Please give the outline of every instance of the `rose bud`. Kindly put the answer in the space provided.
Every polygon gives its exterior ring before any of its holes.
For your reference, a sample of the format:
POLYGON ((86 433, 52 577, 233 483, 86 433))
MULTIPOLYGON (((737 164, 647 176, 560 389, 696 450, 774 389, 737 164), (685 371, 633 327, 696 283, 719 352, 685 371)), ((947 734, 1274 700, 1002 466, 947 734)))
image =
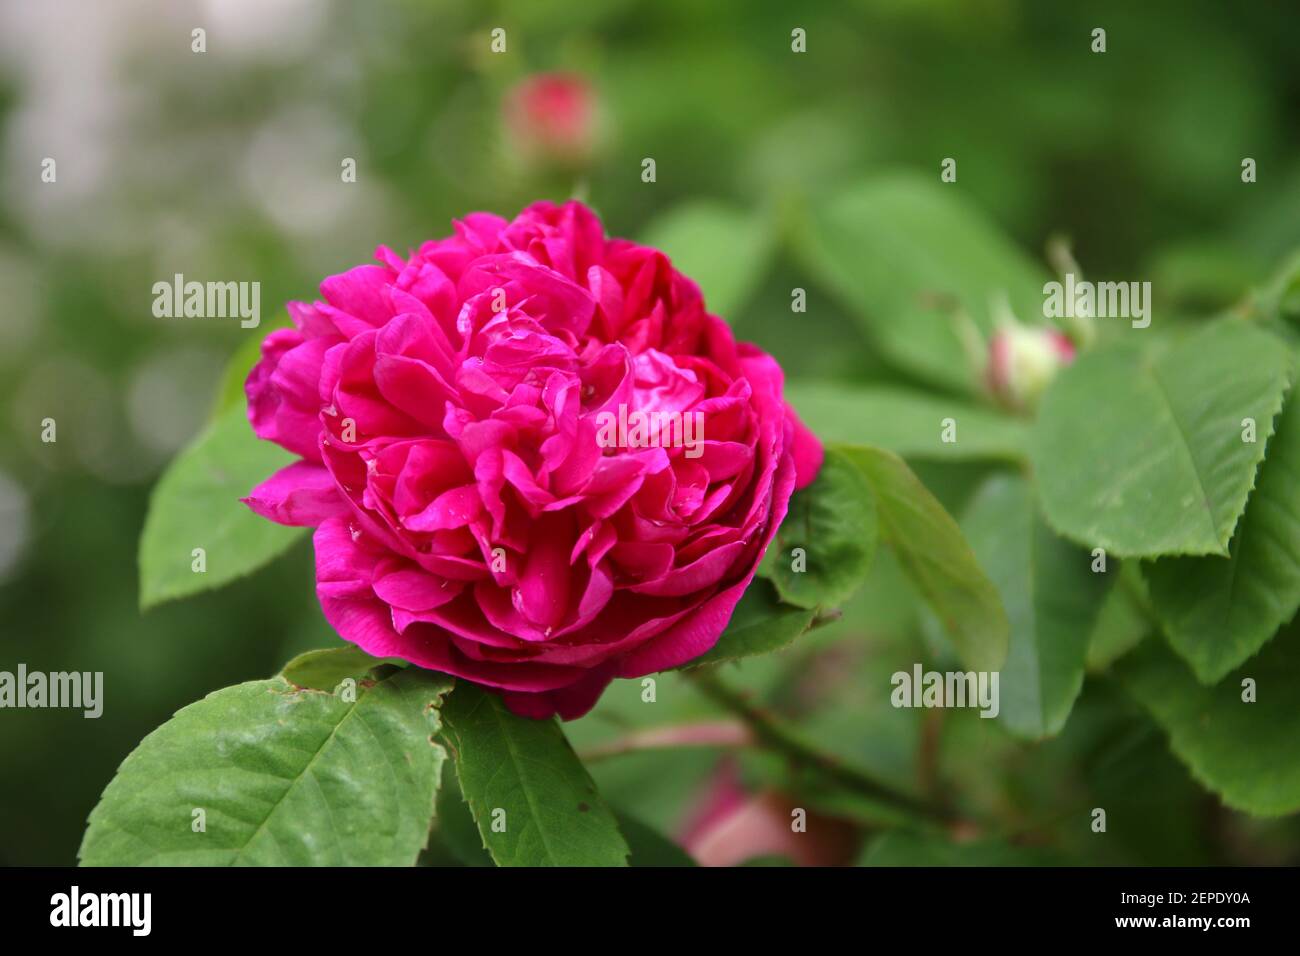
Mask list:
POLYGON ((590 159, 597 141, 598 109, 596 95, 591 85, 581 76, 569 73, 546 73, 532 76, 517 84, 507 95, 504 107, 504 120, 509 142, 526 161, 570 168, 584 166, 590 159))
POLYGON ((992 393, 1004 404, 1017 409, 1032 408, 1060 369, 1072 362, 1075 356, 1075 346, 1065 334, 1055 329, 1023 325, 1017 322, 1006 322, 999 326, 989 343, 987 371, 987 382, 992 393))
POLYGON ((698 288, 655 249, 605 236, 598 217, 578 202, 531 205, 512 221, 477 212, 405 257, 381 246, 377 265, 359 266, 322 282, 323 302, 288 304, 294 327, 270 333, 245 386, 253 431, 299 456, 244 499, 254 511, 278 523, 315 527, 317 593, 326 619, 342 637, 378 657, 395 657, 495 689, 516 714, 573 718, 589 710, 611 679, 636 677, 681 665, 714 646, 783 517, 792 491, 811 482, 821 463, 822 447, 785 405, 781 367, 760 349, 735 341, 727 324, 707 311, 698 288), (612 444, 599 440, 603 422, 678 421, 678 430, 630 431, 612 444), (686 416, 699 416, 692 444, 673 440, 686 416))
POLYGON ((751 793, 744 788, 734 761, 727 760, 721 764, 690 812, 680 840, 682 846, 700 866, 732 867, 760 857, 785 858, 799 866, 840 866, 852 864, 860 842, 860 834, 852 824, 798 806, 795 799, 774 790, 751 793))

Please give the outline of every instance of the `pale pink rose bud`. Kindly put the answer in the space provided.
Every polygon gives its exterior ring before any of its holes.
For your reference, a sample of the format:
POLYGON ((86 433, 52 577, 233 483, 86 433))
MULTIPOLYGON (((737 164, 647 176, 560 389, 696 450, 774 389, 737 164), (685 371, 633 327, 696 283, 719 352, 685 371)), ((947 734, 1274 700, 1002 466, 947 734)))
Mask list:
POLYGON ((598 108, 595 91, 585 78, 573 73, 543 73, 524 79, 508 93, 504 105, 504 119, 510 144, 527 161, 570 167, 582 166, 589 161, 596 145, 598 108))
POLYGON ((760 857, 786 858, 798 866, 848 866, 857 854, 861 836, 856 828, 846 821, 824 815, 800 805, 791 796, 768 789, 753 794, 743 787, 735 762, 728 760, 722 764, 698 797, 680 837, 681 845, 700 866, 729 867, 760 857))
POLYGON ((1008 323, 998 328, 989 344, 987 379, 990 389, 999 400, 1014 408, 1032 407, 1061 368, 1071 363, 1075 356, 1075 347, 1069 338, 1060 330, 1008 323))

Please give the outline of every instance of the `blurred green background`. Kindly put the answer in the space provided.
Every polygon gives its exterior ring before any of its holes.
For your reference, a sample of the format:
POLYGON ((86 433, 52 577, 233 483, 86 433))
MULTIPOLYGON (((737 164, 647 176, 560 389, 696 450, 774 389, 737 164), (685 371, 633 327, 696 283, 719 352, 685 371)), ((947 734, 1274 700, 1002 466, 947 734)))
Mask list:
MULTIPOLYGON (((614 234, 651 239, 700 202, 724 203, 763 224, 762 272, 740 283, 728 318, 738 334, 775 353, 793 379, 906 381, 801 268, 787 229, 809 194, 900 166, 937 179, 941 158, 958 158, 960 193, 1038 260, 1049 236, 1065 233, 1089 275, 1153 281, 1169 306, 1218 310, 1238 300, 1300 242, 1300 21, 1289 4, 1216 2, 1051 4, 1029 0, 862 0, 792 5, 778 0, 561 2, 230 0, 199 2, 3 1, 0 15, 0 669, 104 671, 105 715, 88 721, 75 711, 0 711, 0 864, 72 863, 88 811, 129 749, 178 708, 221 686, 271 674, 295 651, 336 642, 318 615, 306 542, 254 578, 140 615, 135 548, 152 484, 167 460, 205 424, 228 356, 280 319, 284 300, 313 297, 320 278, 369 259, 378 243, 401 250, 448 231, 450 219, 479 208, 509 216, 536 199, 584 195, 614 234), (601 136, 592 156, 562 171, 520 156, 502 122, 502 99, 525 76, 555 69, 585 76, 600 104, 601 136), (261 281, 263 328, 244 331, 236 321, 154 319, 151 286, 179 271, 192 278, 261 281), (791 320, 790 288, 811 289, 808 313, 791 320), (1259 184, 1241 184, 1241 157, 1258 160, 1259 184), (340 182, 341 158, 357 159, 357 183, 340 182), (40 182, 42 158, 57 159, 57 184, 40 182), (506 28, 507 53, 491 54, 489 32, 506 28), (57 419, 58 443, 39 441, 43 418, 57 419), (207 29, 207 53, 191 53, 191 29, 207 29), (1095 26, 1107 29, 1107 53, 1089 52, 1095 26), (790 52, 794 27, 807 31, 807 54, 790 52), (641 182, 642 158, 656 160, 657 182, 641 182)), ((915 605, 886 560, 843 619, 788 655, 744 667, 739 676, 819 739, 910 786, 920 771, 994 810, 1010 829, 1085 863, 1296 862, 1300 839, 1295 820, 1261 823, 1221 809, 1167 753, 1158 730, 1102 678, 1090 684, 1063 737, 1029 747, 961 714, 934 745, 917 715, 886 707, 887 675, 924 637, 915 605), (1057 820, 1102 798, 1128 810, 1105 843, 1055 830, 1057 820)), ((664 829, 678 829, 717 755, 704 750, 600 760, 593 769, 611 801, 664 829)), ((620 682, 595 714, 568 729, 581 750, 630 724, 639 684, 620 682)), ((931 466, 917 470, 945 501, 959 501, 980 466, 931 466)), ((667 678, 658 692, 669 714, 708 714, 707 704, 667 678)))

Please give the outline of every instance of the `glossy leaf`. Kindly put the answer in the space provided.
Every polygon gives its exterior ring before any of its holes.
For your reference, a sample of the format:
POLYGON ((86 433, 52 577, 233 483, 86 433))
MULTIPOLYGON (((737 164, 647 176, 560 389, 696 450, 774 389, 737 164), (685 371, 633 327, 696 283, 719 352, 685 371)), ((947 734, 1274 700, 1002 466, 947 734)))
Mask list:
POLYGON ((980 564, 997 587, 1010 622, 1010 649, 1000 674, 1000 719, 1016 734, 1034 739, 1055 734, 1062 729, 1082 686, 1088 642, 1110 581, 1108 573, 1092 573, 1090 554, 1054 534, 1039 517, 1028 482, 1018 476, 1000 475, 991 478, 977 493, 962 520, 962 527, 980 564))
POLYGON ((964 320, 987 336, 994 326, 993 303, 1003 297, 1022 322, 1042 315, 1045 274, 956 189, 912 172, 879 176, 828 194, 812 205, 803 239, 796 247, 806 268, 844 301, 889 360, 937 385, 973 389, 978 382, 959 331, 964 320))
POLYGON ((443 707, 443 717, 461 788, 487 849, 499 866, 626 866, 629 849, 612 812, 601 799, 589 775, 573 751, 556 719, 534 720, 511 713, 498 695, 462 681, 443 707))
POLYGON ((1300 738, 1300 708, 1296 708, 1296 688, 1300 686, 1300 628, 1293 627, 1266 646, 1262 652, 1214 686, 1203 686, 1177 657, 1159 641, 1149 640, 1121 662, 1117 671, 1134 698, 1149 711, 1168 736, 1171 748, 1202 785, 1216 793, 1227 806, 1259 816, 1276 816, 1300 811, 1300 761, 1297 757, 1297 742, 1300 738), (1246 679, 1254 682, 1255 703, 1243 701, 1246 679))
POLYGON ((291 453, 255 437, 241 407, 232 407, 213 423, 171 463, 154 488, 139 545, 140 603, 143 608, 215 588, 259 569, 304 536, 307 529, 283 527, 256 515, 239 500, 261 481, 294 460, 291 453), (206 570, 196 572, 194 550, 202 548, 206 570))
POLYGON ((881 449, 844 447, 844 452, 865 472, 875 491, 882 539, 889 544, 905 571, 940 619, 965 665, 976 670, 999 670, 1007 656, 1009 622, 996 588, 982 569, 957 524, 899 457, 881 449))
POLYGON ((1234 534, 1228 557, 1173 557, 1149 563, 1144 568, 1154 610, 1172 647, 1187 661, 1202 682, 1214 683, 1255 654, 1300 607, 1300 403, 1292 399, 1278 420, 1277 431, 1269 441, 1266 460, 1260 465, 1257 483, 1234 534))
POLYGON ((731 661, 781 650, 788 646, 810 626, 815 616, 816 611, 781 602, 774 586, 765 579, 755 577, 738 603, 730 621, 712 649, 682 666, 688 668, 731 661))
POLYGON ((92 813, 79 856, 83 865, 413 865, 427 838, 445 751, 431 739, 439 728, 439 703, 452 684, 445 676, 411 668, 356 687, 352 696, 296 688, 281 677, 224 688, 185 708, 145 738, 125 760, 92 813))
POLYGON ((792 495, 787 515, 769 549, 771 576, 783 601, 805 608, 836 607, 850 597, 862 583, 870 568, 877 544, 877 518, 873 491, 863 472, 848 458, 833 448, 828 450, 815 482, 792 495))
POLYGON ((1032 459, 1047 519, 1056 530, 1089 547, 1102 547, 1115 556, 1227 555, 1229 542, 1248 495, 1289 380, 1291 359, 1272 336, 1234 320, 1221 320, 1155 357, 1126 344, 1086 354, 1062 373, 1046 394, 1032 442, 1032 459), (1242 440, 1246 419, 1254 420, 1256 442, 1242 440))

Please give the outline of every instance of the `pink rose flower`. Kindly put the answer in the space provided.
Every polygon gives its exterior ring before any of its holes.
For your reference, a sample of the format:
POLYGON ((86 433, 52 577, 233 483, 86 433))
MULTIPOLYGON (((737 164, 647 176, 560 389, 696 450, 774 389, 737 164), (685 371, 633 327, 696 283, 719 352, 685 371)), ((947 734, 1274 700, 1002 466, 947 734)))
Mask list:
POLYGON ((317 591, 325 617, 341 636, 376 656, 393 656, 497 690, 516 714, 573 718, 590 709, 609 682, 679 666, 713 647, 785 514, 791 491, 812 481, 823 450, 782 400, 782 370, 768 354, 734 339, 726 323, 706 311, 699 289, 656 250, 606 236, 596 215, 579 203, 543 203, 525 209, 513 222, 478 212, 456 223, 453 236, 428 242, 406 259, 381 246, 377 261, 324 280, 321 302, 288 304, 294 327, 270 333, 246 384, 249 417, 256 434, 301 456, 243 499, 254 511, 278 523, 315 527, 317 591), (665 441, 613 446, 598 440, 599 425, 619 414, 699 414, 701 440, 694 450, 665 441))

